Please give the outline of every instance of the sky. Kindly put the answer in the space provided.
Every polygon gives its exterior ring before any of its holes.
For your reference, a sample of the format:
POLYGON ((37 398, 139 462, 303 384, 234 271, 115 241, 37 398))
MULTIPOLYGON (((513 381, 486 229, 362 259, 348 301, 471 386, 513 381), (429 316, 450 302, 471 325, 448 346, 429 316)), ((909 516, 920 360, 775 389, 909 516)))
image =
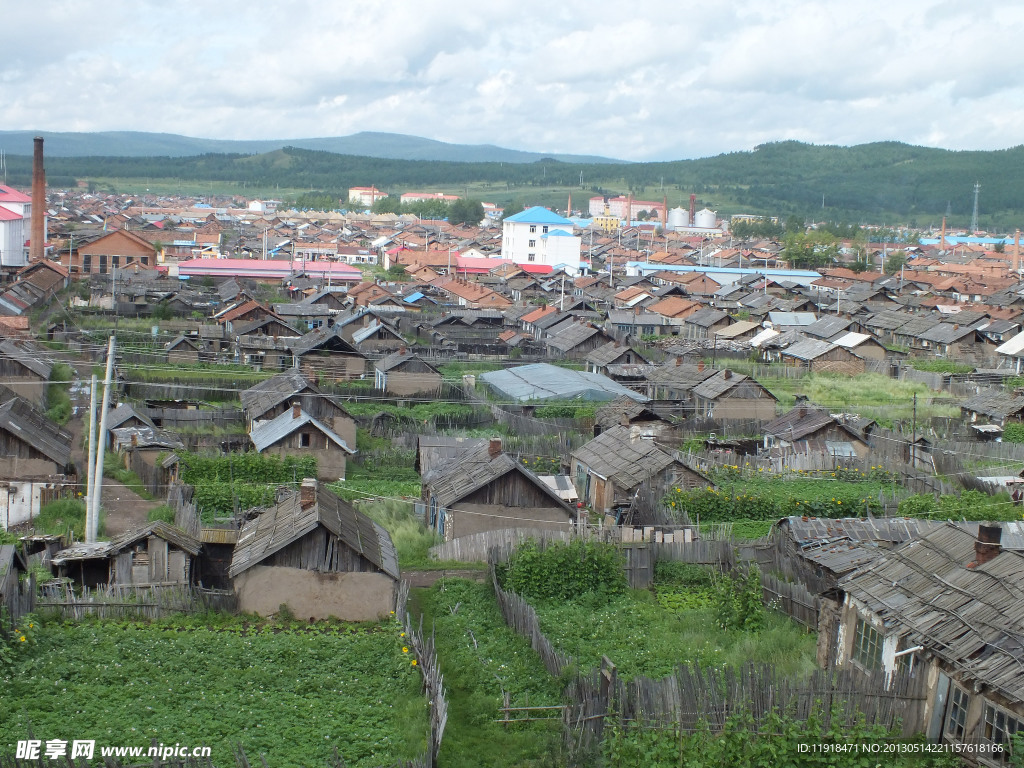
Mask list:
POLYGON ((289 139, 348 135, 366 130, 402 133, 454 143, 489 144, 535 152, 590 154, 635 161, 706 157, 782 140, 844 145, 889 140, 949 149, 999 150, 1024 143, 1024 4, 1010 0, 781 0, 582 2, 392 0, 387 3, 339 0, 259 2, 168 0, 51 0, 4 4, 4 49, 0 61, 0 129, 54 131, 139 130, 224 139, 289 139))

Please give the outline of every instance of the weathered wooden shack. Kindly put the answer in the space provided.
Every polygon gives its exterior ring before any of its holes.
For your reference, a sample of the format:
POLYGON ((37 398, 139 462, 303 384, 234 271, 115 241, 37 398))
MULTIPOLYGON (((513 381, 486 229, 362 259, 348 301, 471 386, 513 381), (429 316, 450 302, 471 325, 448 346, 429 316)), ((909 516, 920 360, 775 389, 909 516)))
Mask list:
POLYGON ((301 489, 241 527, 229 571, 241 610, 266 615, 276 614, 284 604, 297 616, 304 618, 334 617, 352 621, 377 620, 394 609, 395 592, 400 575, 396 551, 387 531, 312 479, 302 481, 301 489))
POLYGON ((375 387, 388 395, 404 396, 438 394, 442 384, 442 377, 438 370, 413 353, 404 348, 385 357, 375 363, 375 387))

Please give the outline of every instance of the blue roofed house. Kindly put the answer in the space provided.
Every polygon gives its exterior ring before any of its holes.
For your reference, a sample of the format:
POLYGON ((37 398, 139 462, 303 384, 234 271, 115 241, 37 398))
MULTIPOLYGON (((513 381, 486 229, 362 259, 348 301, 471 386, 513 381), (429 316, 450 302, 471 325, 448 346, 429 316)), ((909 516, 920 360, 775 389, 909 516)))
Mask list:
POLYGON ((577 269, 580 262, 581 238, 574 234, 574 223, 546 208, 536 206, 504 219, 502 229, 502 241, 501 258, 510 260, 517 264, 534 263, 552 265, 565 264, 577 269))

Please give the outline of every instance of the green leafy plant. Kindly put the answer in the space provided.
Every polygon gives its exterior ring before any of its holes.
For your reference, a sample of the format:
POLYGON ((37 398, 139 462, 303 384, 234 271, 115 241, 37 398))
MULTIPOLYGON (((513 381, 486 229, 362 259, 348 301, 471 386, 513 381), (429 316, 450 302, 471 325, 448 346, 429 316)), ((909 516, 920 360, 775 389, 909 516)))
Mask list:
POLYGON ((528 599, 547 600, 564 600, 590 594, 609 596, 621 593, 626 589, 626 581, 622 566, 622 555, 614 545, 577 539, 569 542, 555 542, 542 549, 533 541, 525 542, 512 556, 499 573, 504 587, 528 599))

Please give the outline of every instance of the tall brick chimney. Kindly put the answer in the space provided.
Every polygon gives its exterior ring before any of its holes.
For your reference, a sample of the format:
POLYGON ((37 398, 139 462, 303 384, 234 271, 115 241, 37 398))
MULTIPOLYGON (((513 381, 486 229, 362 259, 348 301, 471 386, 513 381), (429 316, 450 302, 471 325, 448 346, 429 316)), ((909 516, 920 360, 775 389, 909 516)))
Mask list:
POLYGON ((991 525, 979 524, 978 535, 975 545, 975 566, 980 566, 990 561, 1001 553, 1001 541, 1002 527, 998 525, 991 525))
POLYGON ((43 147, 44 141, 43 137, 34 137, 33 171, 32 186, 31 192, 32 202, 30 226, 30 242, 29 261, 34 263, 42 260, 44 255, 46 202, 45 198, 46 188, 43 147))

